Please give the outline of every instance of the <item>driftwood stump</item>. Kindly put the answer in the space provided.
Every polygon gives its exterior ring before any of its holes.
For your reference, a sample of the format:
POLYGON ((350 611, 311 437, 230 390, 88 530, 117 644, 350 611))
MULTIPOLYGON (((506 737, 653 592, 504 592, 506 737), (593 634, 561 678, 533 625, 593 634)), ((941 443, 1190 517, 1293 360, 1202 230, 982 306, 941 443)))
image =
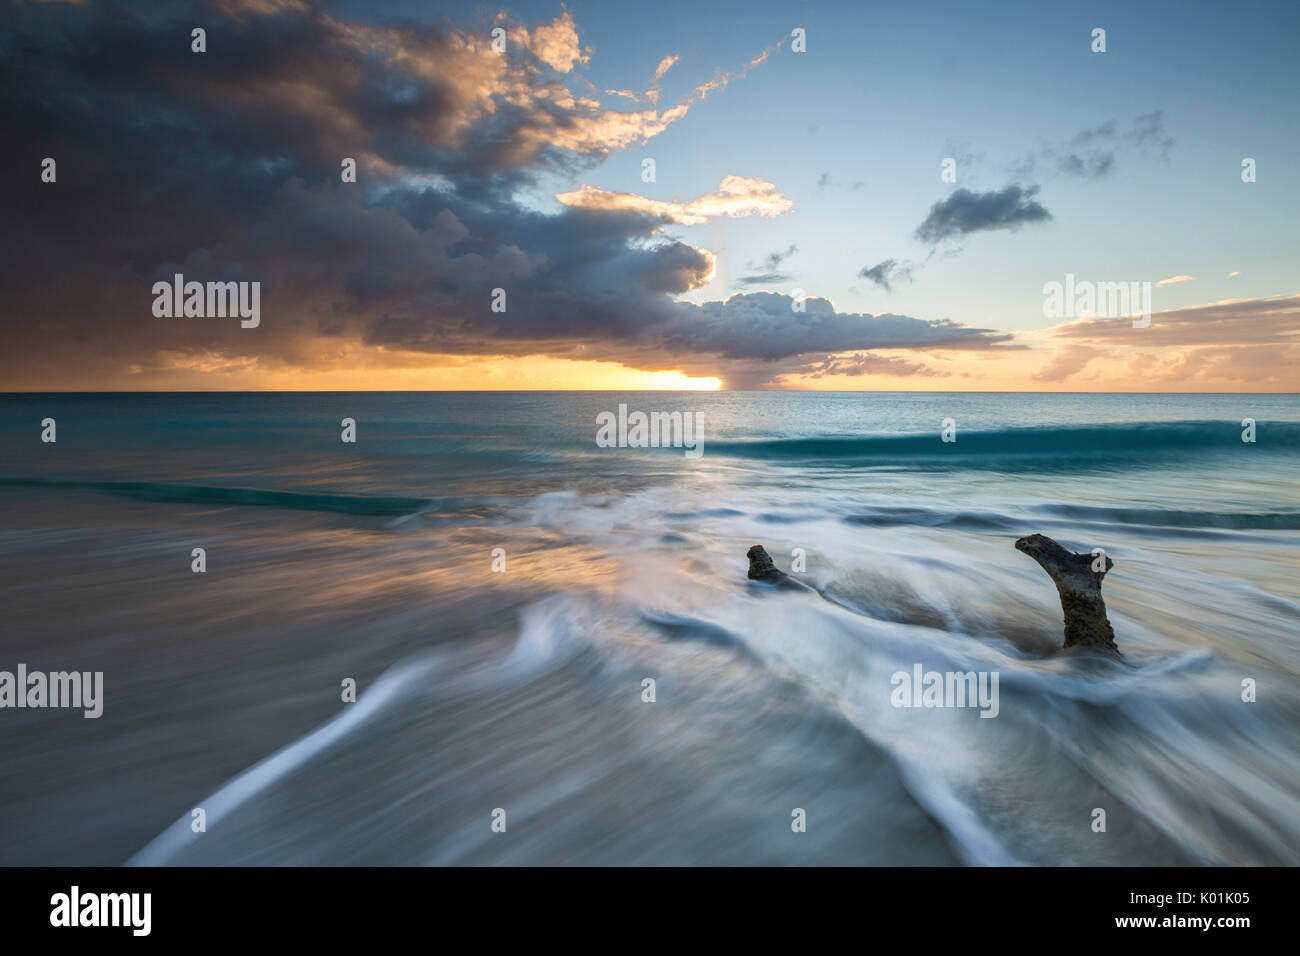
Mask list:
POLYGON ((1069 551, 1052 539, 1042 534, 1033 534, 1015 541, 1015 548, 1036 560, 1051 577, 1059 592, 1064 618, 1064 647, 1084 646, 1119 652, 1101 593, 1102 580, 1114 563, 1109 557, 1104 557, 1104 570, 1093 570, 1094 563, 1103 557, 1069 551))
POLYGON ((760 545, 754 545, 746 552, 749 563, 748 575, 749 579, 782 591, 803 591, 817 593, 814 588, 777 568, 768 552, 760 545))
POLYGON ((754 544, 747 552, 747 557, 749 561, 748 578, 769 583, 778 583, 788 579, 787 575, 775 567, 774 562, 763 546, 754 544))

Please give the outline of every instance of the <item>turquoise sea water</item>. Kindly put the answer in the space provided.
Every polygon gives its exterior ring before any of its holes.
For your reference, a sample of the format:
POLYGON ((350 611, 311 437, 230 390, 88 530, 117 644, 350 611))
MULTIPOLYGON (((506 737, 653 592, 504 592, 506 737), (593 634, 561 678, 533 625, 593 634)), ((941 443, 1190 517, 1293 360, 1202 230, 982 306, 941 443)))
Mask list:
POLYGON ((0 556, 5 614, 0 669, 104 671, 104 717, 56 710, 0 710, 0 863, 1300 863, 1300 482, 1300 398, 1293 396, 582 392, 578 393, 368 393, 0 396, 0 556), (1049 577, 1011 544, 1032 531, 1115 560, 1103 589, 1123 659, 1061 651, 1061 608, 1049 577), (890 677, 920 664, 925 670, 998 673, 1001 702, 994 720, 970 708, 895 708, 890 677), (597 415, 628 410, 688 413, 703 425, 703 449, 598 447, 597 415), (746 582, 745 550, 758 542, 810 589, 775 592, 746 582), (192 548, 206 549, 207 572, 191 573, 192 548), (202 806, 209 830, 194 834, 189 811, 202 806), (56 419, 57 443, 41 442, 42 419, 56 419), (339 700, 345 678, 358 682, 357 703, 339 700), (355 419, 357 442, 341 442, 341 419, 355 419), (507 833, 491 831, 495 809, 506 810, 507 833), (1255 421, 1255 442, 1242 442, 1243 418, 1255 421), (794 810, 806 811, 806 832, 791 830, 794 810))

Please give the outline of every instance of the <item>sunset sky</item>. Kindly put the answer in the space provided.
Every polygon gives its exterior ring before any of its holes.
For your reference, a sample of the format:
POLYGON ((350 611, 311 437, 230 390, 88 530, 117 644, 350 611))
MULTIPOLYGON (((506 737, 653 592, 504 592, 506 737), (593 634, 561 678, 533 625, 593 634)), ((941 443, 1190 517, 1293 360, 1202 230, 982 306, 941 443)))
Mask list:
POLYGON ((1251 1, 1204 10, 1182 2, 1057 4, 734 2, 443 4, 284 0, 0 2, 0 120, 4 167, 0 390, 676 388, 1118 391, 1300 391, 1300 113, 1299 4, 1251 1), (154 316, 152 285, 179 272, 188 280, 261 282, 261 324, 242 329, 237 318, 154 316), (1136 329, 1128 316, 1046 315, 1044 284, 1079 282, 1152 284, 1151 325, 1136 329), (356 159, 357 182, 341 181, 343 159, 356 159), (206 30, 206 52, 191 51, 193 28, 206 30), (1092 52, 1094 27, 1106 30, 1106 52, 1092 52), (55 182, 41 181, 46 157, 57 161, 55 182), (493 289, 505 289, 506 311, 492 311, 493 289), (504 29, 505 53, 492 49, 492 30, 504 29), (1256 182, 1243 182, 1244 159, 1254 159, 1256 182), (806 51, 794 50, 794 29, 806 31, 806 51))

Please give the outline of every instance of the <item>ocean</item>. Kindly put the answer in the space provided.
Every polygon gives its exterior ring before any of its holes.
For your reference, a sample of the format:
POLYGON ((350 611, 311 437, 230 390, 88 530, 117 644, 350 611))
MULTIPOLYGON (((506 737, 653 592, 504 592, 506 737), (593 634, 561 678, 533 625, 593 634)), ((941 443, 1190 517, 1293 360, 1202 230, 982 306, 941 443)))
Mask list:
POLYGON ((0 864, 464 864, 1117 865, 1300 864, 1300 398, 1294 395, 636 392, 35 394, 0 396, 0 670, 103 672, 102 716, 53 707, 0 709, 0 864), (1102 589, 1122 657, 1062 647, 1062 607, 1050 577, 1012 544, 1032 532, 1115 561, 1102 589), (701 448, 601 447, 597 422, 620 410, 691 415, 701 448), (899 706, 898 674, 995 674, 997 706, 899 706), (747 580, 746 550, 759 543, 805 588, 780 589, 747 580))

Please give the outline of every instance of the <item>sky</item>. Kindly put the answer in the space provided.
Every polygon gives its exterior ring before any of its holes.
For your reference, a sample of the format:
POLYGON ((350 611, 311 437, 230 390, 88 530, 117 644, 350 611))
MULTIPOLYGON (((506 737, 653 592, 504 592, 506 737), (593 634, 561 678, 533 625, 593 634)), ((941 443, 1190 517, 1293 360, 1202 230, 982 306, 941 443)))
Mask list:
POLYGON ((0 2, 0 129, 3 133, 0 390, 665 388, 1242 392, 1300 392, 1300 241, 1298 5, 1292 2, 1185 3, 533 2, 509 5, 291 0, 0 2), (257 283, 260 316, 252 328, 229 316, 159 314, 158 287, 180 273, 186 282, 257 283))

